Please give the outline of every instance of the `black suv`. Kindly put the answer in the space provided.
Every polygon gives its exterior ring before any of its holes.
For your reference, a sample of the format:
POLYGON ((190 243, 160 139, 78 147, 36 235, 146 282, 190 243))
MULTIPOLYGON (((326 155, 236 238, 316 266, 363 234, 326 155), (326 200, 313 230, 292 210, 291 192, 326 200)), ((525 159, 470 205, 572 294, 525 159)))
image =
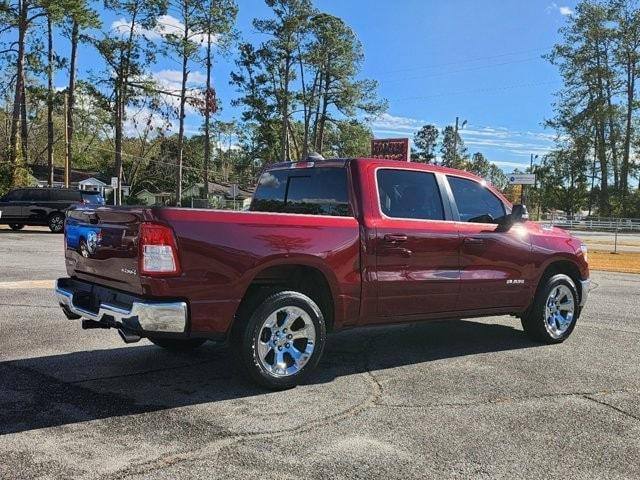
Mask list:
POLYGON ((0 223, 9 225, 12 230, 20 230, 26 225, 48 225, 51 231, 55 233, 61 233, 64 227, 65 211, 72 205, 80 203, 99 205, 104 205, 104 200, 100 192, 58 188, 21 188, 9 192, 0 199, 0 223))

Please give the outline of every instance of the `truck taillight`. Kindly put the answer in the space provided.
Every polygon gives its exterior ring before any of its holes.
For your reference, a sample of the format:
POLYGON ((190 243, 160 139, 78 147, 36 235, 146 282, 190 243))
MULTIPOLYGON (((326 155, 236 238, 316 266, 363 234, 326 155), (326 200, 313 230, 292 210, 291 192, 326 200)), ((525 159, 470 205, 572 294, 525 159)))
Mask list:
POLYGON ((139 243, 139 272, 142 275, 155 276, 171 276, 180 274, 180 267, 174 234, 172 229, 165 225, 145 222, 141 224, 140 228, 139 243))

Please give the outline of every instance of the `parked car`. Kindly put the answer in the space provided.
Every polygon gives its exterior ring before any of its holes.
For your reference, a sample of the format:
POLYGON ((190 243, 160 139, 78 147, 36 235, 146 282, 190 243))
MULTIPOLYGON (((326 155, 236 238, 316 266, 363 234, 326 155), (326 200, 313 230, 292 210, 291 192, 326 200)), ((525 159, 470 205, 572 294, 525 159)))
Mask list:
POLYGON ((523 206, 512 206, 499 192, 479 178, 466 172, 424 164, 372 159, 352 159, 277 164, 262 173, 249 212, 134 207, 126 208, 84 206, 68 211, 67 233, 77 228, 96 232, 92 251, 82 253, 68 238, 65 255, 68 278, 58 278, 55 294, 68 319, 83 319, 82 328, 116 328, 126 343, 146 338, 164 349, 193 349, 208 340, 229 341, 239 366, 257 383, 275 389, 292 387, 302 381, 319 362, 328 332, 366 325, 511 314, 520 318, 526 335, 549 344, 560 343, 570 335, 588 296, 589 280, 586 247, 564 230, 528 222, 523 206))
POLYGON ((104 200, 100 192, 58 188, 21 188, 10 191, 0 199, 0 223, 9 225, 12 230, 21 230, 25 226, 44 225, 49 227, 52 232, 59 233, 63 231, 66 209, 75 204, 85 204, 97 206, 104 205, 104 200))

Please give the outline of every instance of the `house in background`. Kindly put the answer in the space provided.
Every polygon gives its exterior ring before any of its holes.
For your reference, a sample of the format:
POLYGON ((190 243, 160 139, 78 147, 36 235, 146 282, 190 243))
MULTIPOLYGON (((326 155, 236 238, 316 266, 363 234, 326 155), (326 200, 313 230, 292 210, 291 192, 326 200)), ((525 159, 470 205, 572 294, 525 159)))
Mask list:
MULTIPOLYGON (((113 188, 107 183, 108 179, 101 176, 97 172, 71 169, 69 173, 69 188, 76 188, 87 191, 98 191, 106 199, 112 194, 113 188)), ((31 165, 30 167, 34 181, 34 186, 43 187, 48 187, 48 170, 46 166, 42 165, 31 165)), ((61 167, 54 167, 54 181, 52 186, 56 188, 60 188, 64 187, 64 169, 61 167)), ((123 184, 123 195, 128 197, 130 190, 130 186, 123 184)))
POLYGON ((145 189, 136 194, 136 196, 140 201, 141 204, 150 206, 155 205, 167 205, 171 200, 174 194, 167 192, 161 192, 155 193, 145 189))
POLYGON ((104 182, 94 177, 90 177, 78 182, 78 189, 86 191, 98 191, 104 196, 105 192, 105 188, 111 190, 111 187, 104 182))

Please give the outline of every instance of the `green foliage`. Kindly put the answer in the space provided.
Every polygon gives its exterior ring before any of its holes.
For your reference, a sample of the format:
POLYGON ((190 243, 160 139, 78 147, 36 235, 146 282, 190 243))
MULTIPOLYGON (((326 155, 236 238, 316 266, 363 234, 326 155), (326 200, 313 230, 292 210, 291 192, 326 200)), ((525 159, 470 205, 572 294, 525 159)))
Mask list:
MULTIPOLYGON (((636 0, 583 0, 576 7, 575 14, 569 17, 566 26, 560 29, 561 40, 547 57, 558 68, 565 84, 558 94, 555 117, 546 123, 558 132, 559 148, 563 158, 574 159, 588 155, 596 160, 596 172, 590 172, 597 181, 597 210, 600 215, 637 215, 627 198, 632 194, 630 179, 638 174, 638 143, 637 86, 640 75, 640 7, 636 0)), ((582 173, 587 174, 589 162, 582 162, 582 173)), ((570 195, 581 199, 582 191, 570 195)))
POLYGON ((254 155, 268 162, 291 158, 302 158, 311 150, 322 152, 329 151, 328 138, 347 126, 340 123, 355 121, 360 115, 375 116, 386 109, 386 102, 377 98, 375 81, 356 79, 364 57, 363 48, 352 29, 339 18, 316 10, 308 0, 266 0, 274 14, 274 18, 254 20, 254 28, 269 38, 257 46, 242 43, 236 69, 231 78, 241 95, 233 104, 244 107, 243 120, 252 124, 254 155))
POLYGON ((488 161, 481 152, 477 152, 472 155, 471 159, 464 164, 464 169, 469 171, 483 178, 501 191, 505 191, 508 186, 508 181, 507 177, 498 166, 488 161))
POLYGON ((371 147, 371 141, 373 134, 370 127, 356 120, 338 121, 335 125, 332 124, 327 134, 326 149, 321 153, 327 157, 351 158, 369 156, 371 147))
POLYGON ((438 128, 433 125, 424 125, 414 136, 413 144, 414 144, 416 151, 416 158, 415 160, 427 163, 434 163, 436 156, 435 151, 439 134, 438 128))
POLYGON ((464 167, 467 151, 459 132, 456 132, 454 126, 446 126, 442 133, 443 137, 440 150, 441 154, 441 161, 442 165, 453 168, 462 168, 464 167))

